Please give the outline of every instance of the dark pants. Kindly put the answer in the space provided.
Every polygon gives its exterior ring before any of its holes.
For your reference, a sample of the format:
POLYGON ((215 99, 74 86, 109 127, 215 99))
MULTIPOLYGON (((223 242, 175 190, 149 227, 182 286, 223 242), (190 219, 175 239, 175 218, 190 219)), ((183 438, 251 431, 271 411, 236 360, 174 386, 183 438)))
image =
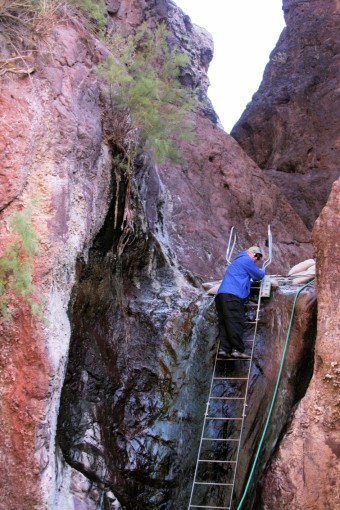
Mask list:
POLYGON ((234 295, 230 294, 221 293, 216 295, 215 299, 215 303, 218 319, 218 336, 220 344, 220 349, 225 350, 227 354, 231 353, 232 349, 235 349, 241 352, 245 349, 243 341, 243 336, 245 325, 245 313, 244 300, 234 295))

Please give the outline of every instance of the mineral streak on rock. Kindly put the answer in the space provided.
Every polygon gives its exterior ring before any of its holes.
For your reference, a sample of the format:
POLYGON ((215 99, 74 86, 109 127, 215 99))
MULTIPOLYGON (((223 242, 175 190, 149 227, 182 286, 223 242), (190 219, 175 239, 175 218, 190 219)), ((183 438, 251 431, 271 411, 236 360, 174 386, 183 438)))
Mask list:
POLYGON ((230 134, 235 138, 250 157, 256 162, 281 190, 310 230, 326 202, 333 182, 339 177, 339 96, 339 3, 334 0, 283 0, 283 8, 287 26, 283 31, 266 67, 261 85, 230 134))

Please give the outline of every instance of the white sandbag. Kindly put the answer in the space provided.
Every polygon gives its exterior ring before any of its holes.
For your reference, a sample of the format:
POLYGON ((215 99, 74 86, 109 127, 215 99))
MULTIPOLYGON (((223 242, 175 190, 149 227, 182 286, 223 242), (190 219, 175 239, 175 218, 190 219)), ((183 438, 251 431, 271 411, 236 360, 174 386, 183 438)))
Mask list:
POLYGON ((296 277, 291 280, 292 285, 298 285, 306 283, 313 279, 315 276, 315 265, 313 265, 306 270, 299 273, 296 277))
POLYGON ((211 295, 216 295, 217 293, 217 291, 220 285, 220 281, 218 284, 208 290, 208 294, 211 295))
POLYGON ((299 274, 306 270, 310 267, 316 264, 314 259, 308 259, 294 266, 289 270, 288 275, 299 274))

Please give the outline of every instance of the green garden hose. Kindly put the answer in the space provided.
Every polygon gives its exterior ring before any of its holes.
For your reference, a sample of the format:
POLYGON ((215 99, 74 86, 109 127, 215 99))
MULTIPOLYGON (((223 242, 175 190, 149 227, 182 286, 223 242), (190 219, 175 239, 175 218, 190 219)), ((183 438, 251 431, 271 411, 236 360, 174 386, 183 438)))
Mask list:
POLYGON ((241 499, 237 507, 237 510, 240 510, 247 494, 252 477, 255 469, 265 436, 269 423, 276 398, 281 377, 290 335, 297 299, 299 295, 304 289, 315 281, 315 278, 309 282, 299 289, 295 296, 294 300, 287 333, 278 375, 268 414, 259 444, 256 453, 248 479, 241 499))

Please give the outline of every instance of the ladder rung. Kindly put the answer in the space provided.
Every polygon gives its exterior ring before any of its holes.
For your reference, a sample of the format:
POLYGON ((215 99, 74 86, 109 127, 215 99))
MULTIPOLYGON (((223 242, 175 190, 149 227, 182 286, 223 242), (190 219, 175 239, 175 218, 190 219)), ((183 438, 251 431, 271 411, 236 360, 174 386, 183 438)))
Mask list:
POLYGON ((235 439, 231 438, 226 439, 216 438, 207 438, 203 437, 202 440, 213 441, 220 441, 224 442, 231 441, 240 441, 240 438, 235 439))
POLYGON ((209 401, 210 400, 214 399, 219 400, 245 400, 245 397, 210 397, 209 401))
POLYGON ((230 507, 210 506, 193 505, 190 505, 189 508, 198 508, 215 509, 219 509, 230 510, 230 507))
MULTIPOLYGON (((250 361, 251 359, 251 357, 247 358, 248 359, 240 358, 220 358, 218 357, 216 358, 219 362, 220 360, 227 361, 250 361)), ((252 340, 251 341, 252 343, 252 340)))
POLYGON ((194 483, 197 485, 201 485, 216 486, 231 486, 234 484, 226 483, 208 482, 199 482, 195 481, 194 483))
POLYGON ((214 380, 248 380, 248 378, 246 377, 213 377, 214 380))
MULTIPOLYGON (((249 372, 247 377, 216 377, 216 361, 246 361, 251 363, 242 369, 250 369, 253 356, 253 351, 256 339, 256 333, 260 318, 261 292, 259 292, 257 302, 252 301, 246 304, 249 310, 245 323, 253 328, 249 327, 247 336, 252 338, 243 341, 247 343, 247 351, 252 351, 243 358, 229 357, 221 357, 216 351, 214 372, 212 375, 210 392, 204 417, 200 448, 197 460, 196 468, 189 505, 188 509, 227 510, 231 510, 231 501, 228 506, 212 506, 224 503, 221 501, 212 501, 212 505, 203 504, 203 505, 191 504, 195 486, 216 487, 229 487, 232 495, 235 484, 235 478, 232 483, 228 483, 197 481, 198 465, 205 464, 207 468, 209 464, 231 465, 230 469, 234 471, 234 477, 236 477, 236 473, 239 460, 239 451, 241 444, 242 432, 245 416, 245 411, 249 380, 249 372), (235 438, 203 437, 204 431, 210 421, 233 421, 239 421, 241 430, 235 431, 240 436, 235 438), (213 402, 218 400, 225 401, 239 400, 243 401, 243 409, 241 417, 213 416, 208 415, 209 407, 213 402), (228 449, 233 448, 234 453, 233 456, 235 460, 224 460, 201 458, 201 448, 203 441, 212 443, 214 442, 229 443, 228 449), (221 381, 247 381, 245 393, 243 397, 221 396, 210 396, 221 385, 217 384, 221 381)), ((202 454, 203 457, 216 457, 213 454, 213 444, 210 445, 206 443, 205 449, 210 453, 202 454)), ((224 370, 227 367, 232 368, 232 365, 217 365, 224 370)), ((223 409, 221 414, 240 414, 240 409, 232 413, 223 413, 223 409)), ((262 285, 251 288, 260 290, 262 285)), ((240 384, 237 386, 242 390, 244 385, 240 384)), ((215 413, 213 409, 209 410, 215 414, 219 414, 218 411, 215 413)), ((199 476, 204 479, 207 476, 199 476)), ((228 371, 222 373, 228 374, 228 371)))
POLYGON ((242 418, 240 417, 234 417, 236 418, 232 417, 231 418, 229 417, 214 417, 206 416, 206 419, 215 420, 242 420, 242 418))
POLYGON ((200 459, 198 459, 198 462, 216 463, 235 463, 236 465, 236 461, 230 461, 216 460, 200 459))

